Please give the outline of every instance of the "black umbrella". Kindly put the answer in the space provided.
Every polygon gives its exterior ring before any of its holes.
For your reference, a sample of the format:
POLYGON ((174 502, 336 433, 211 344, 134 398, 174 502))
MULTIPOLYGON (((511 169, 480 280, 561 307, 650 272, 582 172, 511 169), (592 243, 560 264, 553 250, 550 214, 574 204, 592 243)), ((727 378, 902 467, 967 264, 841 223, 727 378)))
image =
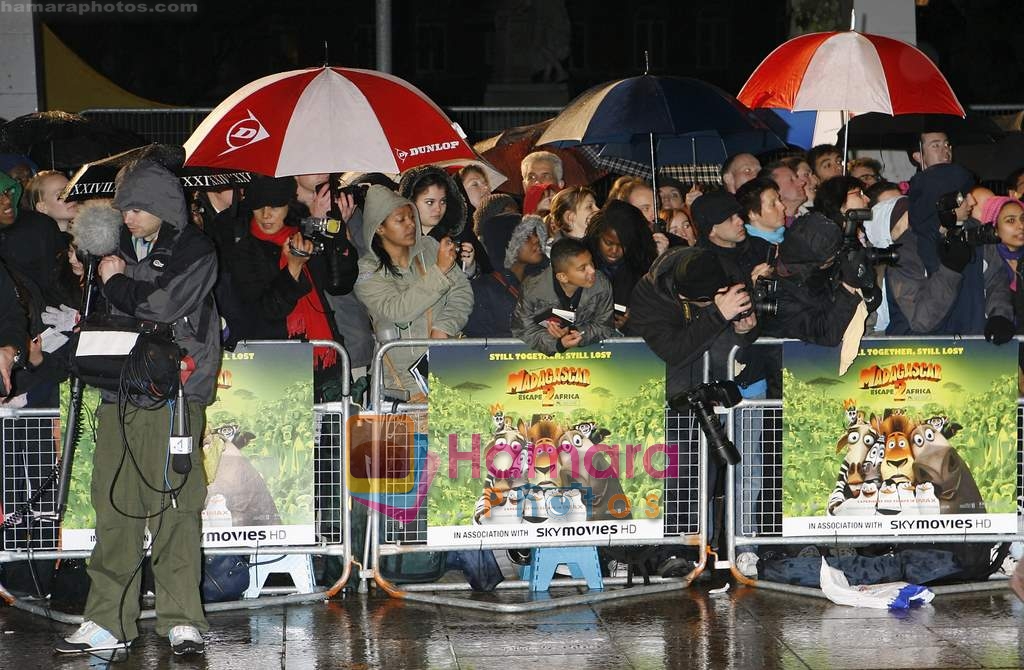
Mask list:
POLYGON ((696 78, 644 75, 597 85, 576 98, 554 118, 537 143, 558 146, 603 145, 600 151, 601 157, 622 159, 632 163, 649 162, 657 194, 657 168, 669 165, 719 163, 732 153, 762 151, 773 148, 782 148, 786 145, 743 104, 722 89, 696 78))
MULTIPOLYGON (((1008 133, 995 143, 978 145, 956 146, 954 156, 956 161, 976 174, 981 181, 1002 181, 1015 170, 1024 167, 1024 133, 1017 131, 1008 133)), ((1015 188, 1015 184, 1007 184, 1011 188, 1015 188)))
POLYGON ((59 169, 75 168, 88 162, 104 158, 140 145, 147 141, 134 133, 74 114, 60 111, 44 111, 25 115, 15 118, 0 127, 0 151, 26 155, 42 168, 59 169))
POLYGON ((212 190, 247 184, 251 178, 250 173, 199 167, 183 167, 185 152, 181 145, 148 144, 81 166, 61 193, 61 198, 68 200, 77 200, 93 197, 108 197, 114 194, 114 180, 118 171, 126 164, 144 158, 154 160, 179 176, 185 189, 212 190))
POLYGON ((933 114, 902 114, 894 116, 877 112, 871 112, 854 116, 839 132, 838 144, 842 145, 847 139, 850 148, 867 149, 896 149, 917 150, 920 134, 931 132, 945 132, 954 145, 993 143, 1005 133, 989 117, 969 114, 965 119, 955 115, 933 114))

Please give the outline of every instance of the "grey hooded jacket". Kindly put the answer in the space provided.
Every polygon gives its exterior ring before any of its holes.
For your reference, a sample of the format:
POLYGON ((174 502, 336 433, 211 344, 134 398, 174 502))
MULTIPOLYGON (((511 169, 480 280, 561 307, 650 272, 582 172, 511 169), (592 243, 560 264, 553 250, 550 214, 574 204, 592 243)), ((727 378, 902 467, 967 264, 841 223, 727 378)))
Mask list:
MULTIPOLYGON (((456 337, 465 325, 473 306, 473 294, 469 282, 457 265, 445 273, 436 265, 438 242, 432 238, 420 235, 416 209, 411 202, 383 186, 371 185, 367 192, 363 215, 363 241, 368 252, 359 259, 359 275, 354 290, 356 296, 366 307, 372 321, 378 342, 382 343, 396 339, 427 339, 432 329, 439 330, 456 337), (401 275, 387 274, 371 245, 376 230, 392 211, 403 205, 410 206, 417 219, 416 231, 417 239, 410 252, 410 268, 399 268, 401 275)), ((392 388, 398 385, 414 396, 421 391, 408 369, 424 352, 424 348, 395 348, 388 356, 384 385, 392 388)))
MULTIPOLYGON (((536 351, 551 355, 558 352, 559 342, 542 326, 537 323, 535 317, 547 309, 561 306, 554 287, 554 268, 549 266, 541 273, 528 278, 523 283, 520 296, 514 311, 511 323, 512 334, 536 351)), ((613 324, 613 301, 611 284, 599 270, 593 287, 584 289, 577 308, 575 327, 584 333, 580 346, 587 346, 618 335, 613 324)))
MULTIPOLYGON (((103 286, 103 294, 114 313, 127 315, 140 319, 172 324, 175 340, 195 362, 195 370, 186 382, 184 390, 187 399, 209 405, 213 400, 221 359, 220 324, 212 293, 217 274, 217 262, 213 241, 188 221, 186 204, 179 179, 165 168, 151 160, 141 160, 126 166, 117 174, 114 207, 119 210, 141 209, 163 220, 157 237, 145 258, 139 262, 134 247, 134 241, 127 228, 122 228, 118 254, 126 263, 125 273, 112 276, 103 286)), ((114 393, 103 391, 104 400, 114 400, 114 393)))

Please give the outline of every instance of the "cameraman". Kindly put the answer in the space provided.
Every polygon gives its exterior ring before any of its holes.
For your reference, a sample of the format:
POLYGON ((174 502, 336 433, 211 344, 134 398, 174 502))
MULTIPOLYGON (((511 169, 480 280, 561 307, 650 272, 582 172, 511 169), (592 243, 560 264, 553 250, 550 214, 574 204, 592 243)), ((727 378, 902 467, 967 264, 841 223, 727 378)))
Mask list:
POLYGON ((183 384, 192 443, 189 475, 169 471, 169 437, 172 414, 167 402, 150 409, 116 403, 121 394, 102 390, 103 402, 97 411, 96 440, 91 483, 92 503, 96 513, 96 542, 88 567, 91 585, 81 627, 56 647, 61 653, 78 653, 125 648, 138 634, 140 568, 146 525, 152 533, 152 564, 156 582, 157 634, 168 636, 175 655, 204 652, 202 632, 208 629, 200 600, 201 554, 200 514, 207 496, 201 454, 205 407, 213 401, 220 360, 219 320, 212 293, 218 270, 213 242, 190 222, 179 178, 151 159, 125 165, 117 175, 113 206, 124 215, 118 250, 102 259, 97 268, 107 306, 113 313, 172 325, 175 344, 185 350, 196 368, 183 384), (166 489, 178 488, 173 507, 166 489), (130 447, 132 459, 126 463, 125 454, 130 447))
MULTIPOLYGON (((318 339, 344 343, 325 295, 341 295, 351 292, 357 276, 357 254, 343 231, 331 239, 307 239, 299 229, 299 221, 292 209, 296 203, 296 183, 293 177, 255 177, 248 187, 241 208, 249 218, 248 228, 232 249, 229 259, 231 277, 236 293, 247 308, 245 317, 234 334, 238 339, 318 339)), ((327 382, 337 376, 337 358, 335 349, 317 348, 315 352, 314 381, 317 399, 321 398, 327 382)))

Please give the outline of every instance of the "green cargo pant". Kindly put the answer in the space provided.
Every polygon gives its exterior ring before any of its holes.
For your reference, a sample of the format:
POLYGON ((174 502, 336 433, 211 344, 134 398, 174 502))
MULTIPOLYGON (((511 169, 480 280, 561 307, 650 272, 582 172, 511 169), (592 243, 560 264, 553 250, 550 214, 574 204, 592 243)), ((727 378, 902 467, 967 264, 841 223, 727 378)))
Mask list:
POLYGON ((124 453, 116 404, 104 403, 97 412, 97 431, 91 488, 92 503, 96 512, 96 542, 88 567, 91 585, 84 616, 111 632, 116 637, 131 640, 138 636, 139 598, 141 570, 135 571, 142 555, 147 524, 153 537, 152 564, 156 587, 157 634, 165 635, 176 625, 192 625, 204 633, 208 628, 200 600, 201 560, 201 511, 205 503, 206 487, 202 462, 202 436, 205 422, 204 407, 198 403, 189 403, 191 433, 193 438, 192 467, 184 487, 177 496, 177 508, 170 506, 170 498, 158 490, 181 486, 183 477, 174 472, 168 461, 168 448, 171 417, 167 404, 153 410, 143 410, 129 406, 125 421, 125 433, 132 455, 124 453), (148 520, 133 518, 125 514, 139 516, 156 515, 148 520), (159 491, 152 491, 140 477, 140 469, 147 483, 159 491), (171 487, 164 484, 165 472, 171 487))

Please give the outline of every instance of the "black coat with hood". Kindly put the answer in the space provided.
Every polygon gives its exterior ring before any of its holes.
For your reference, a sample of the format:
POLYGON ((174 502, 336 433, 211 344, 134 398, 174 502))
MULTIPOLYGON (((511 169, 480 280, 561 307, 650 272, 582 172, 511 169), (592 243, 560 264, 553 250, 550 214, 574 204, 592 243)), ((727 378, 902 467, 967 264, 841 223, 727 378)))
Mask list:
POLYGON ((325 246, 324 252, 314 254, 306 264, 313 283, 304 271, 296 281, 287 268, 281 266, 281 247, 271 242, 255 238, 247 229, 235 244, 231 254, 229 270, 234 289, 246 311, 237 327, 241 331, 233 334, 239 339, 290 339, 287 326, 287 318, 302 298, 316 288, 334 339, 340 343, 345 342, 337 328, 335 317, 326 296, 337 296, 350 293, 358 275, 358 257, 354 247, 347 240, 339 239, 325 246), (332 275, 327 262, 327 255, 334 255, 338 271, 332 275))
MULTIPOLYGON (((482 338, 512 337, 511 318, 521 291, 521 282, 509 268, 529 235, 536 232, 542 244, 547 234, 542 218, 532 215, 523 217, 515 213, 503 213, 480 221, 481 240, 496 263, 501 259, 502 269, 478 277, 471 282, 475 303, 463 332, 467 337, 482 338)), ((540 272, 550 264, 546 256, 542 262, 525 270, 524 279, 540 272)))
POLYGON ((776 316, 762 320, 764 336, 799 339, 805 342, 827 346, 837 346, 862 300, 861 295, 852 293, 832 280, 833 269, 819 269, 824 263, 835 256, 842 243, 842 232, 836 224, 819 213, 813 212, 801 217, 788 229, 780 249, 776 270, 779 281, 777 297, 778 311, 776 316))
MULTIPOLYGON (((186 398, 208 404, 213 400, 221 356, 219 316, 213 298, 213 287, 217 277, 217 260, 213 242, 197 227, 189 223, 188 212, 179 179, 165 168, 152 160, 141 160, 124 167, 117 175, 113 207, 120 210, 140 209, 160 218, 162 222, 156 239, 147 256, 141 261, 137 258, 132 236, 126 227, 122 227, 117 255, 126 262, 124 273, 111 276, 103 285, 103 295, 113 312, 138 318, 172 324, 175 340, 195 362, 195 370, 184 386, 186 398)), ((117 394, 102 390, 103 400, 114 401, 117 394)))
POLYGON ((669 249, 655 260, 650 269, 634 287, 629 307, 630 311, 631 332, 643 338, 653 352, 667 362, 666 395, 668 400, 703 382, 703 355, 710 350, 711 368, 711 379, 723 379, 727 377, 726 363, 728 355, 734 346, 745 348, 757 338, 757 329, 745 334, 737 334, 714 304, 701 308, 691 304, 686 311, 674 291, 673 276, 676 266, 688 255, 701 252, 697 247, 675 247, 669 249))
POLYGON ((458 244, 469 242, 474 247, 477 270, 475 276, 490 274, 495 269, 501 267, 501 259, 490 259, 485 248, 474 231, 472 218, 468 212, 466 199, 461 189, 454 179, 442 168, 432 165, 426 165, 405 171, 400 181, 398 191, 401 196, 415 203, 414 193, 418 184, 427 176, 436 175, 443 177, 446 193, 446 212, 439 223, 426 234, 439 241, 447 234, 458 244))

